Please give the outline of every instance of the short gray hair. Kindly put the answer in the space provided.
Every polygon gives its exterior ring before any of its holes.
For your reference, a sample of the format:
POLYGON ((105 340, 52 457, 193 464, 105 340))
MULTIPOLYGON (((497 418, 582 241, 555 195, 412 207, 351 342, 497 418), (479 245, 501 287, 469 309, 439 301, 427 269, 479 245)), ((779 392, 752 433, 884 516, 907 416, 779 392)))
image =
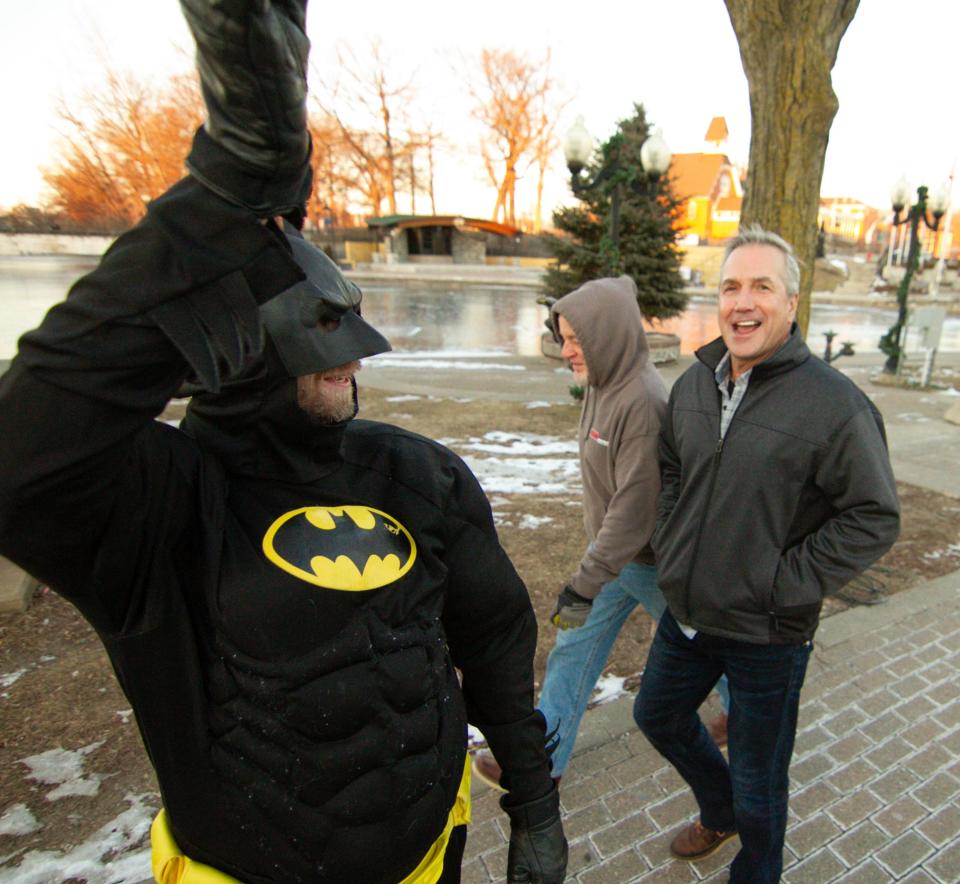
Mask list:
POLYGON ((779 235, 756 224, 752 224, 745 228, 741 228, 737 235, 726 242, 723 260, 721 267, 721 278, 723 269, 730 256, 736 249, 748 245, 768 245, 776 248, 784 254, 785 273, 783 281, 788 295, 799 293, 800 279, 800 265, 792 246, 779 235))

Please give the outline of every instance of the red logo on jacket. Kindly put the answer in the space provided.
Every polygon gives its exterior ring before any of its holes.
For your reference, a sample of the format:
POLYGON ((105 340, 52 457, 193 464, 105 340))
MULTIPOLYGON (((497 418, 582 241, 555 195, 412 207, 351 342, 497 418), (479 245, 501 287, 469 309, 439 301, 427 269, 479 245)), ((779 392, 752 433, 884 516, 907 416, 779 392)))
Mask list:
POLYGON ((591 428, 589 432, 589 438, 594 441, 603 446, 608 446, 608 441, 601 438, 599 431, 595 428, 591 428))

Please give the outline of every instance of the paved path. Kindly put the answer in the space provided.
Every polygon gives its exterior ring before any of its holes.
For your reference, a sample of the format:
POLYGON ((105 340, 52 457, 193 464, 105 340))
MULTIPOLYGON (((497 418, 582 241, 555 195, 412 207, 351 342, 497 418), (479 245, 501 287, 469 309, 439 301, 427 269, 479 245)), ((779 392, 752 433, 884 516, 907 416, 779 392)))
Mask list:
MULTIPOLYGON (((790 882, 956 882, 960 876, 960 572, 893 596, 880 606, 851 609, 822 621, 802 696, 801 717, 791 773, 792 786, 783 880, 790 882)), ((738 847, 735 840, 700 864, 672 861, 667 848, 675 832, 697 813, 689 789, 634 728, 631 696, 587 712, 561 791, 565 827, 571 846, 569 880, 588 883, 727 881, 727 868, 738 847)), ((897 478, 960 496, 960 428, 942 419, 954 399, 949 394, 892 388, 871 383, 880 361, 877 356, 838 362, 874 399, 884 414, 897 478)), ((383 375, 369 363, 360 382, 443 395, 497 395, 511 398, 559 400, 566 396, 567 377, 541 360, 518 360, 526 371, 502 371, 494 381, 488 373, 418 370, 408 378, 383 375)), ((466 884, 504 880, 508 824, 497 803, 498 793, 474 783, 474 820, 468 840, 463 879, 466 884)), ((662 368, 670 383, 685 364, 662 368)), ((938 358, 938 365, 960 366, 960 356, 938 358)))

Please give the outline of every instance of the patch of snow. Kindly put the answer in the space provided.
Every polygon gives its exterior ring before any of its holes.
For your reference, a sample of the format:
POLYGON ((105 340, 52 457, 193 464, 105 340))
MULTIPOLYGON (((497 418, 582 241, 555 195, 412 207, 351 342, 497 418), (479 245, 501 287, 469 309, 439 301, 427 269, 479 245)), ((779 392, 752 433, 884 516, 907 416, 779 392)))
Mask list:
POLYGON ((74 751, 58 748, 22 759, 18 762, 30 769, 27 778, 48 785, 57 785, 56 789, 46 795, 46 800, 51 801, 72 796, 91 796, 96 795, 103 777, 99 774, 84 775, 84 758, 103 745, 105 741, 101 740, 74 751))
POLYGON ((552 406, 551 402, 538 400, 527 403, 526 408, 531 409, 548 408, 552 406))
POLYGON ((404 394, 406 395, 401 395, 386 397, 385 401, 393 403, 394 402, 420 401, 423 397, 411 394, 404 394))
POLYGON ((122 723, 128 724, 132 715, 132 709, 125 709, 123 710, 117 710, 115 714, 120 718, 122 723))
POLYGON ((20 836, 30 834, 37 831, 42 827, 25 804, 21 803, 10 806, 0 817, 0 835, 20 836))
POLYGON ((579 462, 574 459, 552 458, 481 458, 465 457, 464 461, 474 473, 487 493, 514 494, 565 494, 579 487, 579 462))
POLYGON ((953 387, 950 387, 940 392, 940 395, 951 396, 960 396, 960 390, 953 387))
POLYGON ((480 730, 471 724, 468 724, 468 730, 467 743, 468 749, 472 749, 486 747, 487 743, 486 738, 480 730))
POLYGON ((895 419, 908 423, 922 423, 929 422, 929 418, 922 414, 913 412, 906 412, 895 415, 895 419))
POLYGON ((490 431, 483 436, 482 440, 470 439, 459 444, 461 448, 471 451, 498 454, 525 455, 548 455, 577 453, 578 449, 576 440, 565 440, 555 437, 529 433, 510 433, 502 431, 490 431))
POLYGON ((443 370, 485 371, 526 371, 525 366, 500 363, 463 360, 449 360, 425 358, 407 359, 395 359, 392 353, 390 357, 377 357, 376 367, 393 368, 417 368, 443 370))
POLYGON ((951 544, 944 550, 938 550, 923 554, 925 560, 934 561, 944 558, 960 558, 960 544, 951 544))
POLYGON ((382 360, 387 359, 405 362, 406 361, 415 362, 423 358, 435 359, 486 358, 495 358, 510 355, 510 351, 502 348, 474 349, 443 348, 434 350, 394 350, 367 358, 365 364, 382 364, 382 360))
POLYGON ((6 674, 0 674, 0 688, 7 688, 11 686, 25 674, 29 671, 25 668, 6 674))
POLYGON ((158 808, 152 804, 158 797, 152 794, 138 795, 127 794, 125 798, 131 806, 117 817, 103 826, 86 841, 65 852, 53 851, 29 851, 14 870, 16 877, 9 879, 20 884, 48 884, 53 881, 84 880, 89 884, 135 884, 152 878, 149 846, 142 847, 158 808))
POLYGON ((603 705, 629 693, 624 688, 625 678, 620 677, 610 674, 606 674, 601 676, 597 683, 591 696, 590 705, 603 705))
POLYGON ((538 517, 528 514, 524 514, 521 518, 518 527, 521 529, 528 529, 533 530, 537 529, 543 525, 554 521, 553 517, 538 517))

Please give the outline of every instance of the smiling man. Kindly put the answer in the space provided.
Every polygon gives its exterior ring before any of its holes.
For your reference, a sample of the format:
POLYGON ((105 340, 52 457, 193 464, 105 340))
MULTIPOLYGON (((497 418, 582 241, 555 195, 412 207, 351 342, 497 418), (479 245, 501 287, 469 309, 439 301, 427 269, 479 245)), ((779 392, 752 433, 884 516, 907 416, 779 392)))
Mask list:
POLYGON ((849 379, 810 353, 795 323, 800 271, 792 249, 780 236, 756 227, 741 231, 726 247, 718 301, 720 337, 696 352, 696 362, 673 385, 658 442, 662 481, 654 539, 659 585, 668 603, 650 651, 634 713, 641 730, 692 787, 701 817, 680 831, 670 846, 676 858, 697 861, 739 833, 741 847, 731 866, 730 882, 776 882, 780 878, 789 788, 788 771, 795 735, 800 693, 823 600, 877 560, 895 541, 899 528, 899 506, 879 411, 849 379), (729 695, 729 765, 701 723, 696 711, 722 673, 728 677, 729 695))

